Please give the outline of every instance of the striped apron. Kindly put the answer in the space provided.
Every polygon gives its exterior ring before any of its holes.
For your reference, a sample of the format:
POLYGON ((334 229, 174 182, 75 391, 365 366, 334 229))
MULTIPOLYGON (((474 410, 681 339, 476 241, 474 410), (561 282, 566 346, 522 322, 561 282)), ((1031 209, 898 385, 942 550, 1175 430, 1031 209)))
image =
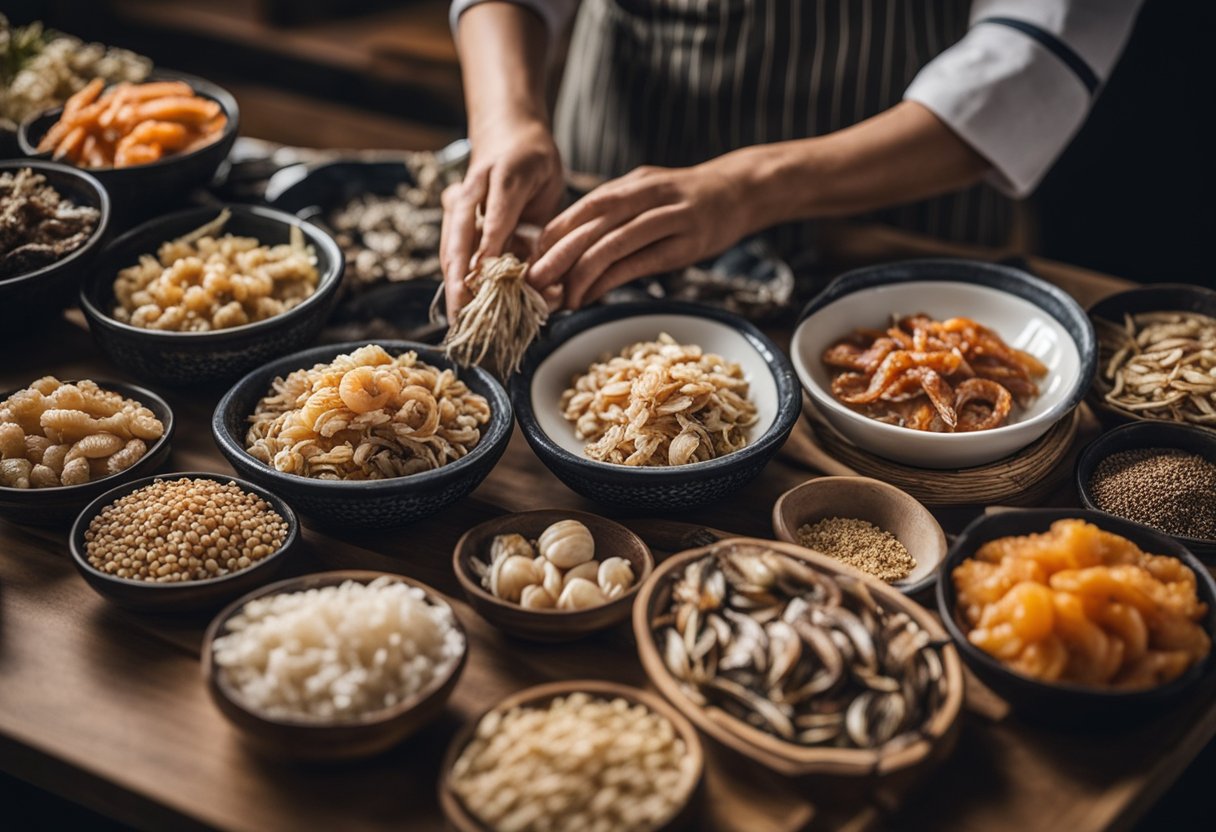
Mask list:
MULTIPOLYGON (((583 0, 575 25, 555 116, 555 134, 569 169, 611 177, 621 176, 639 165, 688 166, 744 146, 821 135, 846 127, 895 105, 921 66, 967 33, 970 0, 935 0, 925 3, 894 0, 583 0)), ((1012 202, 985 185, 955 194, 884 211, 871 218, 950 241, 997 245, 1007 242, 1013 217, 1012 202)), ((794 260, 811 246, 811 224, 804 222, 770 230, 766 235, 781 254, 794 260)))

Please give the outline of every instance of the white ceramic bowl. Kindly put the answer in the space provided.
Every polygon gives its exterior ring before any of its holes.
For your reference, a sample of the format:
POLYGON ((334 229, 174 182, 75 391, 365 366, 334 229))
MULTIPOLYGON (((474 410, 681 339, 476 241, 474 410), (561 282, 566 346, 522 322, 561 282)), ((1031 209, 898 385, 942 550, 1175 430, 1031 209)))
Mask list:
POLYGON ((791 341, 791 354, 797 375, 816 408, 836 431, 863 450, 909 465, 939 469, 976 467, 1004 458, 1035 441, 1079 403, 1093 376, 1096 358, 1093 328, 1080 306, 1063 291, 1016 269, 977 262, 952 260, 924 260, 867 268, 841 276, 807 307, 791 341), (1041 393, 1026 408, 1016 407, 1003 427, 964 433, 933 433, 887 424, 862 415, 836 400, 830 391, 831 374, 820 358, 827 347, 859 327, 886 327, 892 315, 925 313, 934 318, 969 317, 997 332, 1007 344, 1032 354, 1049 368, 1046 377, 1037 380, 1041 393))

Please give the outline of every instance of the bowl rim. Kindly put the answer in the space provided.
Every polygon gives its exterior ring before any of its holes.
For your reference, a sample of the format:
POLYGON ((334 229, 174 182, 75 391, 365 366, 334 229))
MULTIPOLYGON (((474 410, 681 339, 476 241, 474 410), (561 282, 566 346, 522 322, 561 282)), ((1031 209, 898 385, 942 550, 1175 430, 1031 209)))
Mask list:
MULTIPOLYGON (((968 524, 956 538, 939 567, 936 595, 937 612, 959 653, 967 663, 977 665, 987 674, 1014 680, 1040 696, 1061 696, 1098 703, 1151 701, 1177 693, 1200 682, 1212 669, 1214 662, 1213 651, 1173 681, 1155 687, 1129 690, 1097 687, 1070 682, 1045 682, 1016 672, 971 643, 956 619, 957 595, 951 576, 953 569, 974 555, 974 548, 980 544, 972 539, 994 518, 1018 514, 1028 519, 1044 518, 1051 522, 1062 519, 1081 519, 1121 536, 1127 531, 1155 539, 1154 548, 1161 547, 1155 554, 1163 554, 1180 560, 1195 573, 1197 582, 1206 586, 1210 597, 1216 600, 1216 581, 1207 569, 1185 545, 1149 527, 1095 510, 1071 508, 1011 508, 995 514, 983 514, 968 524)), ((1216 642, 1216 633, 1205 621, 1204 629, 1216 642)))
POLYGON ((870 776, 906 769, 932 758, 938 745, 946 743, 959 724, 964 699, 965 681, 960 655, 945 631, 928 610, 907 597, 898 590, 822 554, 786 542, 744 537, 728 537, 709 545, 674 554, 660 564, 645 585, 633 609, 632 624, 641 663, 652 685, 694 724, 715 740, 783 775, 797 777, 816 773, 870 776), (652 609, 659 587, 679 569, 717 549, 734 544, 758 545, 791 556, 830 576, 841 575, 860 579, 869 591, 895 609, 907 614, 942 644, 941 654, 947 693, 940 707, 920 726, 915 742, 886 752, 885 747, 859 749, 796 745, 756 730, 733 716, 716 717, 686 696, 664 665, 651 625, 652 609))
MULTIPOLYGON (((120 393, 124 398, 133 399, 154 412, 163 425, 162 435, 148 446, 144 455, 131 466, 136 467, 146 458, 152 457, 170 442, 176 426, 174 411, 163 398, 148 388, 120 381, 105 379, 87 379, 93 381, 103 390, 120 393), (165 413, 163 417, 147 404, 149 400, 165 413)), ((41 494, 49 497, 70 495, 79 491, 122 476, 128 472, 129 468, 122 471, 80 484, 39 488, 21 489, 0 485, 0 495, 29 494, 41 494)), ((28 386, 12 390, 0 391, 0 403, 4 400, 28 386)), ((60 380, 65 384, 72 384, 86 379, 60 380)), ((122 487, 123 483, 117 483, 114 488, 122 487)), ((102 496, 115 488, 104 491, 102 496)))
MULTIPOLYGON (((33 271, 16 274, 0 280, 0 286, 8 287, 26 281, 45 277, 71 263, 85 259, 86 256, 97 252, 109 231, 112 211, 109 193, 103 184, 87 170, 44 159, 34 158, 0 160, 0 171, 28 169, 36 171, 49 171, 75 178, 93 192, 97 198, 99 215, 97 225, 88 239, 61 259, 33 271)), ((74 200, 64 197, 74 204, 74 200)))
POLYGON ((1053 424, 1084 400, 1097 368, 1096 338, 1092 322, 1080 304, 1063 290, 1025 271, 1009 266, 959 258, 928 258, 907 260, 858 268, 841 274, 802 309, 791 337, 791 357, 800 383, 818 407, 825 408, 855 424, 868 426, 891 439, 917 437, 918 441, 941 446, 962 442, 980 443, 975 437, 1009 436, 1053 424), (1065 330, 1077 351, 1079 372, 1071 381, 1067 395, 1042 412, 1028 419, 986 430, 962 433, 940 433, 887 424, 860 414, 840 403, 813 378, 797 346, 812 317, 848 296, 890 285, 932 282, 961 283, 988 288, 1037 306, 1065 330), (1068 330, 1068 323, 1041 302, 1045 295, 1070 312, 1082 335, 1081 342, 1068 330), (892 270, 906 270, 908 274, 891 274, 892 270), (1015 287, 1023 288, 1022 292, 1011 291, 1015 287))
MULTIPOLYGON (((233 138, 238 130, 240 114, 239 104, 229 91, 215 83, 197 76, 164 69, 153 69, 142 83, 161 81, 180 81, 189 85, 197 96, 209 98, 219 104, 226 118, 226 124, 215 139, 187 153, 179 153, 147 163, 125 167, 110 166, 97 168, 82 168, 89 171, 99 171, 105 174, 118 173, 131 170, 155 170, 196 156, 233 138)), ((30 140, 30 133, 35 122, 45 118, 62 114, 65 105, 59 105, 32 114, 23 119, 17 130, 17 140, 21 151, 31 158, 50 158, 50 151, 38 151, 36 142, 30 140)), ((105 86, 102 93, 117 85, 112 83, 105 86)))
MULTIPOLYGON (((1084 508, 1129 522, 1135 522, 1099 508, 1093 499, 1089 478, 1082 475, 1087 472, 1091 474, 1104 457, 1120 452, 1107 450, 1115 438, 1136 433, 1146 433, 1163 432, 1169 434, 1178 434, 1177 438, 1170 437, 1165 444, 1156 443, 1156 447, 1194 452, 1184 443, 1188 440, 1204 443, 1216 450, 1216 434, 1211 429, 1172 421, 1141 419, 1124 424, 1103 433, 1096 437, 1086 445, 1078 456, 1074 468, 1074 480, 1078 495, 1084 508)), ((1195 555, 1194 547, 1209 548, 1216 546, 1216 538, 1202 538, 1185 535, 1176 535, 1146 526, 1159 534, 1175 539, 1195 555)), ((1137 447, 1151 448, 1155 445, 1151 440, 1137 447)))
POLYGON ((593 306, 552 319, 547 334, 529 349, 520 372, 510 378, 510 393, 521 429, 540 457, 556 458, 563 465, 573 465, 607 474, 643 478, 650 485, 687 482, 689 477, 716 474, 779 447, 797 422, 802 406, 801 390, 788 356, 754 324, 741 317, 717 308, 683 301, 657 300, 593 306), (772 376, 776 390, 777 406, 772 423, 757 437, 742 448, 713 459, 676 466, 643 467, 601 462, 571 453, 551 438, 540 425, 532 400, 532 380, 541 365, 574 336, 627 318, 663 315, 708 319, 735 329, 758 354, 772 376))
POLYGON ((324 732, 366 728, 391 722, 429 701, 460 677, 466 663, 469 651, 469 637, 452 603, 443 595, 428 584, 403 574, 374 570, 353 569, 314 572, 280 580, 255 588, 228 604, 213 617, 204 632, 200 661, 208 688, 244 715, 259 723, 317 734, 324 732), (249 602, 267 596, 337 585, 350 581, 367 584, 384 577, 422 590, 428 603, 448 608, 454 627, 463 640, 461 654, 446 674, 434 677, 426 687, 407 699, 388 707, 360 714, 356 719, 344 721, 321 721, 300 717, 278 717, 269 715, 252 708, 231 690, 224 673, 214 661, 213 643, 221 634, 219 630, 249 602))
POLYGON ((435 484, 460 476, 468 468, 509 441, 514 423, 512 403, 502 385, 486 370, 476 366, 460 367, 436 347, 418 342, 393 339, 372 339, 318 345, 277 358, 251 370, 234 383, 219 400, 211 417, 211 430, 214 441, 224 455, 256 467, 259 475, 290 490, 310 490, 319 495, 345 492, 353 496, 363 492, 402 489, 416 485, 435 484), (227 430, 224 419, 244 390, 259 384, 263 396, 274 378, 357 349, 370 344, 376 345, 395 355, 410 351, 416 352, 419 358, 432 365, 455 370, 459 379, 469 373, 485 386, 491 415, 476 446, 462 457, 438 468, 405 476, 373 480, 323 480, 281 472, 255 458, 227 430), (279 366, 287 368, 285 374, 277 370, 279 366))
MULTIPOLYGON (((314 201, 296 208, 291 207, 297 192, 313 180, 323 177, 336 169, 348 168, 359 171, 361 177, 356 180, 364 186, 374 173, 401 174, 401 178, 392 183, 394 189, 402 184, 417 185, 417 181, 404 159, 348 159, 332 159, 315 163, 301 162, 279 169, 269 178, 264 202, 270 206, 298 215, 312 208, 320 208, 324 211, 334 208, 334 204, 324 205, 314 201)), ((376 192, 361 186, 359 193, 372 194, 376 192)))
POLYGON ((445 751, 440 765, 437 789, 442 811, 449 823, 459 830, 489 830, 489 826, 468 809, 452 787, 451 773, 459 757, 468 746, 482 720, 491 712, 508 710, 514 707, 544 705, 559 697, 585 693, 597 699, 622 698, 645 707, 652 712, 668 720, 685 744, 687 757, 693 760, 685 792, 680 800, 653 829, 664 829, 684 812, 692 802, 704 777, 705 751, 696 727, 680 710, 662 697, 642 688, 612 681, 583 678, 548 682, 528 687, 508 695, 478 713, 458 729, 445 751))
POLYGON ((771 514, 771 522, 774 535, 779 540, 798 546, 802 546, 796 538, 796 530, 789 529, 783 509, 787 501, 794 493, 809 487, 815 488, 845 481, 859 483, 863 482, 882 493, 884 502, 901 504, 911 507, 922 522, 928 522, 938 545, 937 559, 929 573, 915 582, 909 582, 905 579, 886 584, 907 596, 913 596, 929 588, 937 579, 937 571, 948 550, 948 540, 939 522, 928 508, 909 493, 889 483, 870 477, 855 475, 829 475, 809 478, 782 493, 775 502, 771 514))
POLYGON ((142 591, 184 592, 219 587, 237 581, 281 558, 298 541, 300 524, 294 511, 286 501, 264 488, 235 476, 203 471, 187 471, 152 475, 129 481, 108 490, 93 500, 78 514, 71 527, 68 538, 69 552, 78 569, 108 585, 142 591), (268 555, 244 568, 221 576, 198 580, 164 583, 131 580, 108 574, 96 568, 89 562, 84 545, 84 535, 91 522, 110 503, 158 480, 177 480, 182 479, 206 479, 223 483, 234 483, 243 490, 256 494, 267 502, 287 523, 288 531, 283 543, 268 555))
POLYGON ((653 553, 639 535, 619 522, 590 512, 560 509, 536 509, 525 511, 508 513, 482 521, 463 533, 453 548, 452 565, 458 581, 471 602, 475 600, 524 617, 536 616, 537 621, 556 622, 562 620, 573 623, 579 618, 605 614, 608 610, 631 605, 643 584, 654 571, 656 563, 653 553), (617 597, 597 606, 579 610, 539 609, 524 608, 519 604, 502 599, 485 590, 469 573, 468 562, 480 553, 467 551, 471 537, 488 526, 506 521, 561 515, 554 522, 564 519, 578 520, 594 533, 592 524, 613 528, 629 537, 642 556, 643 568, 630 588, 617 597))
POLYGON ((95 324, 105 328, 166 346, 226 341, 234 337, 271 329, 306 315, 329 300, 339 287, 345 270, 344 256, 332 237, 322 229, 287 212, 266 206, 238 203, 225 203, 218 206, 199 206, 154 217, 126 231, 106 245, 101 254, 99 267, 82 283, 78 293, 80 306, 91 326, 95 324), (120 321, 96 305, 90 296, 95 288, 101 288, 105 281, 114 282, 118 272, 110 272, 111 261, 136 238, 171 223, 197 215, 202 222, 209 214, 214 219, 223 210, 229 210, 233 217, 256 217, 288 226, 299 227, 310 245, 325 250, 331 266, 319 271, 317 285, 312 294, 290 309, 265 319, 227 328, 197 332, 168 331, 139 327, 120 321))

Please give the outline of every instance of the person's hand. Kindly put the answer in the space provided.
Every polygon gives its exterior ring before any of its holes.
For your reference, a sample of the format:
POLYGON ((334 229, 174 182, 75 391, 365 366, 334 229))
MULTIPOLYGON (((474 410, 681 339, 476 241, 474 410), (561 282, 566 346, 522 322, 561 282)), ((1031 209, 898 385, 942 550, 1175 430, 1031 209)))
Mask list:
POLYGON ((464 281, 475 257, 502 255, 520 222, 542 225, 556 213, 564 188, 561 160, 550 130, 544 122, 523 119, 482 126, 474 139, 470 165, 463 182, 448 187, 443 194, 443 216, 440 245, 440 258, 444 279, 448 321, 453 321, 457 311, 471 299, 464 281), (484 210, 484 219, 478 239, 477 214, 480 205, 484 210))
POLYGON ((636 278, 687 266, 723 251, 758 227, 747 205, 748 191, 744 169, 736 158, 724 157, 690 168, 641 167, 620 178, 601 185, 550 222, 538 240, 538 255, 529 272, 529 280, 540 290, 562 283, 566 308, 575 309, 636 278))

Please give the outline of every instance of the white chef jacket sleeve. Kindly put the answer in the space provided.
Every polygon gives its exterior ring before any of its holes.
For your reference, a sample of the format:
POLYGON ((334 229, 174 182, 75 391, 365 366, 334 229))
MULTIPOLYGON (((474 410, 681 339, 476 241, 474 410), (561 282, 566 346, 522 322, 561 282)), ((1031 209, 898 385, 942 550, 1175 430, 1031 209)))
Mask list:
MULTIPOLYGON (((545 23, 548 34, 548 41, 551 47, 565 30, 577 11, 579 0, 507 0, 532 11, 545 23)), ((453 0, 450 7, 449 21, 454 34, 457 28, 460 16, 471 7, 490 0, 453 0)))
POLYGON ((1031 193, 1083 123, 1102 84, 1112 70, 1128 38, 1142 0, 974 0, 970 16, 971 27, 964 38, 931 61, 915 77, 903 97, 927 107, 993 165, 988 181, 1006 194, 1019 198, 1031 193))

